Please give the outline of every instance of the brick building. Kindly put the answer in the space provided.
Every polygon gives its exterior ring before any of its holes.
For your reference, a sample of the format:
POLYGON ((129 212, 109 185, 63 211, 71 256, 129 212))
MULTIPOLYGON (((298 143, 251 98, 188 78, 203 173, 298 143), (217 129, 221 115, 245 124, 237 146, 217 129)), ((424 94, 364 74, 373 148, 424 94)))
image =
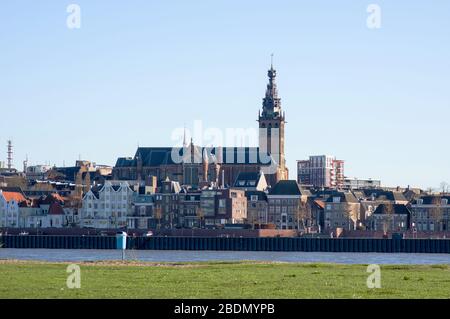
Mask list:
POLYGON ((269 82, 267 86, 262 109, 258 114, 259 130, 259 147, 206 147, 196 146, 192 140, 189 146, 186 142, 181 148, 167 147, 139 147, 132 158, 121 157, 117 161, 112 173, 113 180, 130 181, 133 185, 135 181, 145 182, 149 176, 156 176, 159 183, 167 178, 180 184, 196 186, 213 182, 217 185, 232 186, 240 173, 257 173, 263 171, 269 185, 275 185, 278 181, 288 179, 288 173, 285 158, 285 117, 281 107, 281 100, 278 95, 276 81, 276 70, 272 67, 268 72, 269 82))

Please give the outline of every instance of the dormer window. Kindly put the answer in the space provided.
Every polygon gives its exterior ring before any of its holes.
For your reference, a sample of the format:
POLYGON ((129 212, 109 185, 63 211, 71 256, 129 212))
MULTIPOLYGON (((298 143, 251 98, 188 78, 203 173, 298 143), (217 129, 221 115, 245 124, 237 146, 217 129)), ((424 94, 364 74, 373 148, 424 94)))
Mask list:
POLYGON ((417 205, 423 205, 423 199, 417 199, 417 205))
POLYGON ((441 205, 444 206, 448 205, 448 199, 444 198, 443 200, 442 198, 441 205))
POLYGON ((333 203, 340 203, 341 202, 341 198, 339 197, 333 197, 333 203))

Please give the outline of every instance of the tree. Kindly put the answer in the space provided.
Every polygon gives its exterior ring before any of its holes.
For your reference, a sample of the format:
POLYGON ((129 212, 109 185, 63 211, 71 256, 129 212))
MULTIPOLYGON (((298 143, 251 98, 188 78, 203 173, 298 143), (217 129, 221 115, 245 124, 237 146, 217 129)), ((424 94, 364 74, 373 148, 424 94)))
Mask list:
POLYGON ((449 192, 450 185, 446 182, 444 181, 440 183, 440 188, 442 192, 443 196, 444 195, 449 192))
POLYGON ((157 205, 154 210, 155 210, 155 217, 158 221, 158 225, 157 229, 159 230, 161 227, 162 212, 162 208, 158 205, 157 205))
POLYGON ((444 210, 442 206, 442 197, 440 196, 434 196, 431 201, 431 207, 429 211, 429 217, 437 227, 437 230, 435 227, 434 231, 439 231, 441 227, 441 222, 442 224, 444 210))
POLYGON ((302 229, 306 229, 306 222, 311 216, 311 208, 307 203, 300 200, 299 199, 296 209, 296 210, 297 230, 300 231, 300 224, 302 225, 302 229))
POLYGON ((90 192, 89 191, 91 188, 91 182, 90 175, 89 171, 87 171, 85 176, 84 183, 84 193, 90 192))
POLYGON ((359 218, 360 211, 360 207, 359 204, 355 203, 351 203, 346 202, 346 203, 341 204, 342 211, 344 214, 343 218, 344 216, 348 221, 348 230, 352 230, 351 227, 351 222, 353 222, 353 230, 356 230, 357 225, 359 218))
POLYGON ((200 228, 203 228, 204 213, 202 208, 200 207, 198 207, 196 212, 197 214, 197 216, 200 221, 200 228))
POLYGON ((382 204, 383 211, 382 212, 384 218, 383 219, 383 230, 384 234, 388 234, 386 233, 390 230, 391 226, 393 223, 395 212, 395 208, 393 203, 389 202, 388 203, 382 204))

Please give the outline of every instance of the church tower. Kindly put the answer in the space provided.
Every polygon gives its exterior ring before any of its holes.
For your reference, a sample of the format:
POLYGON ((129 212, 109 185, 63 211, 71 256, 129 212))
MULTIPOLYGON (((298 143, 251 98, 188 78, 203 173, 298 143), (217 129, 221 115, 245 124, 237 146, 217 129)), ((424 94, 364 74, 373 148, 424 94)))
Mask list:
POLYGON ((263 107, 258 116, 259 128, 259 141, 260 153, 265 153, 269 154, 275 162, 277 166, 277 171, 274 177, 270 178, 272 186, 278 181, 288 179, 288 172, 285 161, 285 115, 281 108, 281 100, 278 96, 278 89, 277 91, 276 77, 277 73, 272 64, 270 69, 268 72, 269 81, 263 101, 263 107))

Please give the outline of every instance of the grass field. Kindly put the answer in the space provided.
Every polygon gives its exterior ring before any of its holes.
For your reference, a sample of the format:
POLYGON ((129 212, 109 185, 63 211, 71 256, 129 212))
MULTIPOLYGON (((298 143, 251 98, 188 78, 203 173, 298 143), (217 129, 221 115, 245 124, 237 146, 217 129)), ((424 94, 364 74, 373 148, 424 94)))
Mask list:
POLYGON ((68 275, 66 271, 68 263, 47 263, 16 261, 0 261, 0 298, 180 298, 450 298, 450 265, 416 266, 381 266, 381 289, 368 289, 366 283, 367 278, 370 274, 366 272, 367 267, 363 265, 310 264, 237 262, 194 263, 172 264, 102 262, 96 263, 81 263, 81 289, 68 289, 66 283, 68 275))

